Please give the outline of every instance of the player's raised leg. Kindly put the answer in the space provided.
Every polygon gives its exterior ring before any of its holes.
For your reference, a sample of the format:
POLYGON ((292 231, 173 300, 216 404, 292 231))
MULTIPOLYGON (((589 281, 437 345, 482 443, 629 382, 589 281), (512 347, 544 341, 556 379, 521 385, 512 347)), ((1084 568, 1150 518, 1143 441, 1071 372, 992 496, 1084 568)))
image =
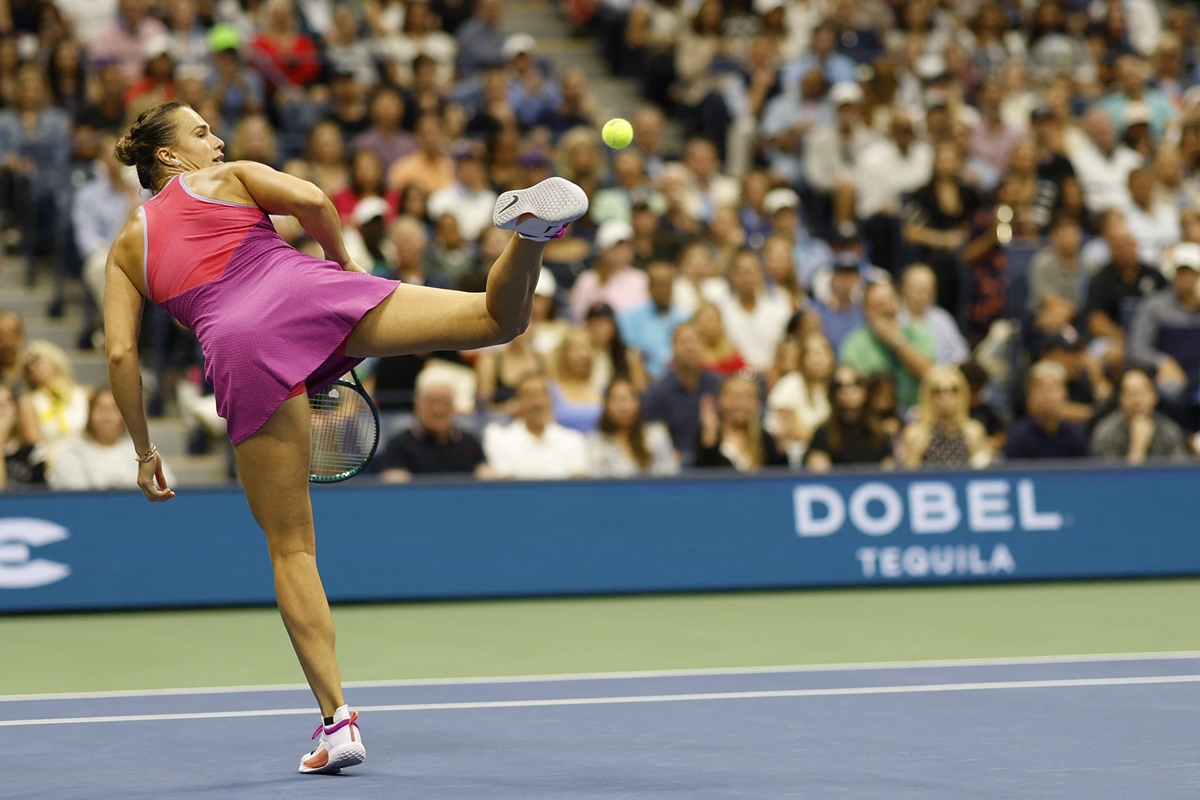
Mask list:
POLYGON ((308 769, 302 761, 301 771, 333 771, 362 761, 366 754, 357 731, 356 718, 345 706, 335 648, 335 632, 331 613, 317 568, 314 525, 309 493, 310 413, 307 397, 303 394, 286 400, 257 433, 234 447, 238 468, 251 512, 266 535, 280 613, 304 673, 320 707, 322 718, 333 718, 332 733, 321 732, 317 748, 305 758, 313 765, 308 769), (330 758, 342 738, 352 743, 351 748, 343 748, 336 766, 330 758))
POLYGON ((492 221, 500 228, 517 232, 490 270, 485 293, 463 293, 406 285, 399 286, 389 297, 365 315, 346 340, 345 353, 352 357, 384 356, 444 349, 471 349, 510 340, 528 325, 534 289, 539 275, 545 242, 558 235, 567 224, 583 216, 589 206, 586 194, 577 186, 561 178, 551 178, 527 189, 505 192, 497 201, 492 221))

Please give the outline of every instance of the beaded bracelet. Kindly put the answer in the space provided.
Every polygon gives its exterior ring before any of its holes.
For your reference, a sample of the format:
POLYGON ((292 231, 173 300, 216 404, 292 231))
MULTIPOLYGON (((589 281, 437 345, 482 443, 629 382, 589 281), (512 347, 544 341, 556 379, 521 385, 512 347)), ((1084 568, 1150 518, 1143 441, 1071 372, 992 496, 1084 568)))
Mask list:
POLYGON ((152 443, 149 449, 144 454, 135 456, 135 460, 140 464, 149 462, 159 455, 156 446, 152 443))

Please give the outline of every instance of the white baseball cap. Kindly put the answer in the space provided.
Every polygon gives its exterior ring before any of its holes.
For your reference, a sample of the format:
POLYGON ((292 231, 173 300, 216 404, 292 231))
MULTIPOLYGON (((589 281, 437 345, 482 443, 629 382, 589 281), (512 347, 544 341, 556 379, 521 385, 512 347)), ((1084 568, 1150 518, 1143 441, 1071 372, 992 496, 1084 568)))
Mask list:
POLYGON ((794 190, 786 188, 777 188, 767 193, 763 201, 763 212, 765 216, 770 217, 780 210, 787 208, 797 209, 800 205, 800 198, 794 190))
POLYGON ((855 104, 863 102, 863 93, 861 88, 857 83, 850 81, 843 81, 835 84, 831 89, 829 95, 830 99, 833 104, 838 106, 846 104, 855 104))
POLYGON ((518 55, 523 53, 532 55, 536 51, 537 45, 536 39, 532 35, 525 33, 518 33, 510 36, 506 39, 502 47, 502 51, 505 58, 510 59, 514 58, 518 55))
POLYGON ((359 201, 351 213, 351 220, 357 227, 361 227, 376 217, 386 218, 390 210, 389 204, 382 198, 375 196, 369 196, 359 201))
POLYGON ((621 242, 627 242, 633 240, 634 232, 630 223, 620 219, 612 219, 606 221, 599 226, 595 239, 595 245, 598 252, 604 252, 621 242))

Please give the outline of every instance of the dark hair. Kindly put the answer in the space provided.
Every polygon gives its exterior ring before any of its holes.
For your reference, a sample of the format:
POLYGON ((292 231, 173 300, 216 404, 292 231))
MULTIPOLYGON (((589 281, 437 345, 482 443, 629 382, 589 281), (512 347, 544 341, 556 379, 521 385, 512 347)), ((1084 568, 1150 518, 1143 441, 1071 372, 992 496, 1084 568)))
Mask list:
POLYGON ((127 134, 119 139, 114 147, 115 156, 124 165, 136 167, 139 181, 142 187, 151 191, 158 191, 163 167, 156 157, 157 150, 175 143, 176 133, 172 115, 175 110, 186 106, 182 102, 173 101, 154 106, 144 111, 139 115, 127 134))
POLYGON ((617 433, 619 429, 609 413, 608 401, 615 387, 622 383, 629 386, 639 404, 639 413, 628 433, 629 443, 634 459, 642 471, 648 471, 652 461, 652 457, 646 445, 645 440, 644 424, 640 415, 640 406, 641 400, 636 388, 627 377, 614 377, 604 393, 603 411, 598 423, 598 428, 602 433, 611 436, 617 433))
POLYGON ((588 320, 594 317, 605 317, 613 321, 613 335, 607 349, 612 368, 612 382, 621 379, 629 381, 631 377, 628 355, 628 349, 615 319, 615 315, 611 307, 604 303, 597 303, 588 309, 586 316, 588 320))
POLYGON ((843 418, 844 408, 839 398, 837 373, 837 369, 852 369, 856 374, 856 379, 866 390, 869 380, 852 367, 843 364, 836 368, 826 388, 831 412, 826 424, 828 429, 828 440, 831 455, 841 450, 848 433, 856 431, 864 435, 872 444, 877 445, 886 440, 886 435, 883 431, 881 421, 871 406, 869 396, 864 396, 863 406, 858 421, 854 423, 849 422, 843 418))

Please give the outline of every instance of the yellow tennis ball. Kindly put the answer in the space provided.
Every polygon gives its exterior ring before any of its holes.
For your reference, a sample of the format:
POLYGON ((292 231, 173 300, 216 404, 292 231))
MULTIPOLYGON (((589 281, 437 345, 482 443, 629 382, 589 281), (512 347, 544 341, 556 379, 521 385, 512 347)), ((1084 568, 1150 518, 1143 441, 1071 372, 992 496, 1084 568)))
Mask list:
POLYGON ((612 149, 620 149, 629 145, 633 138, 633 126, 624 118, 614 118, 605 123, 602 130, 602 141, 612 149))

